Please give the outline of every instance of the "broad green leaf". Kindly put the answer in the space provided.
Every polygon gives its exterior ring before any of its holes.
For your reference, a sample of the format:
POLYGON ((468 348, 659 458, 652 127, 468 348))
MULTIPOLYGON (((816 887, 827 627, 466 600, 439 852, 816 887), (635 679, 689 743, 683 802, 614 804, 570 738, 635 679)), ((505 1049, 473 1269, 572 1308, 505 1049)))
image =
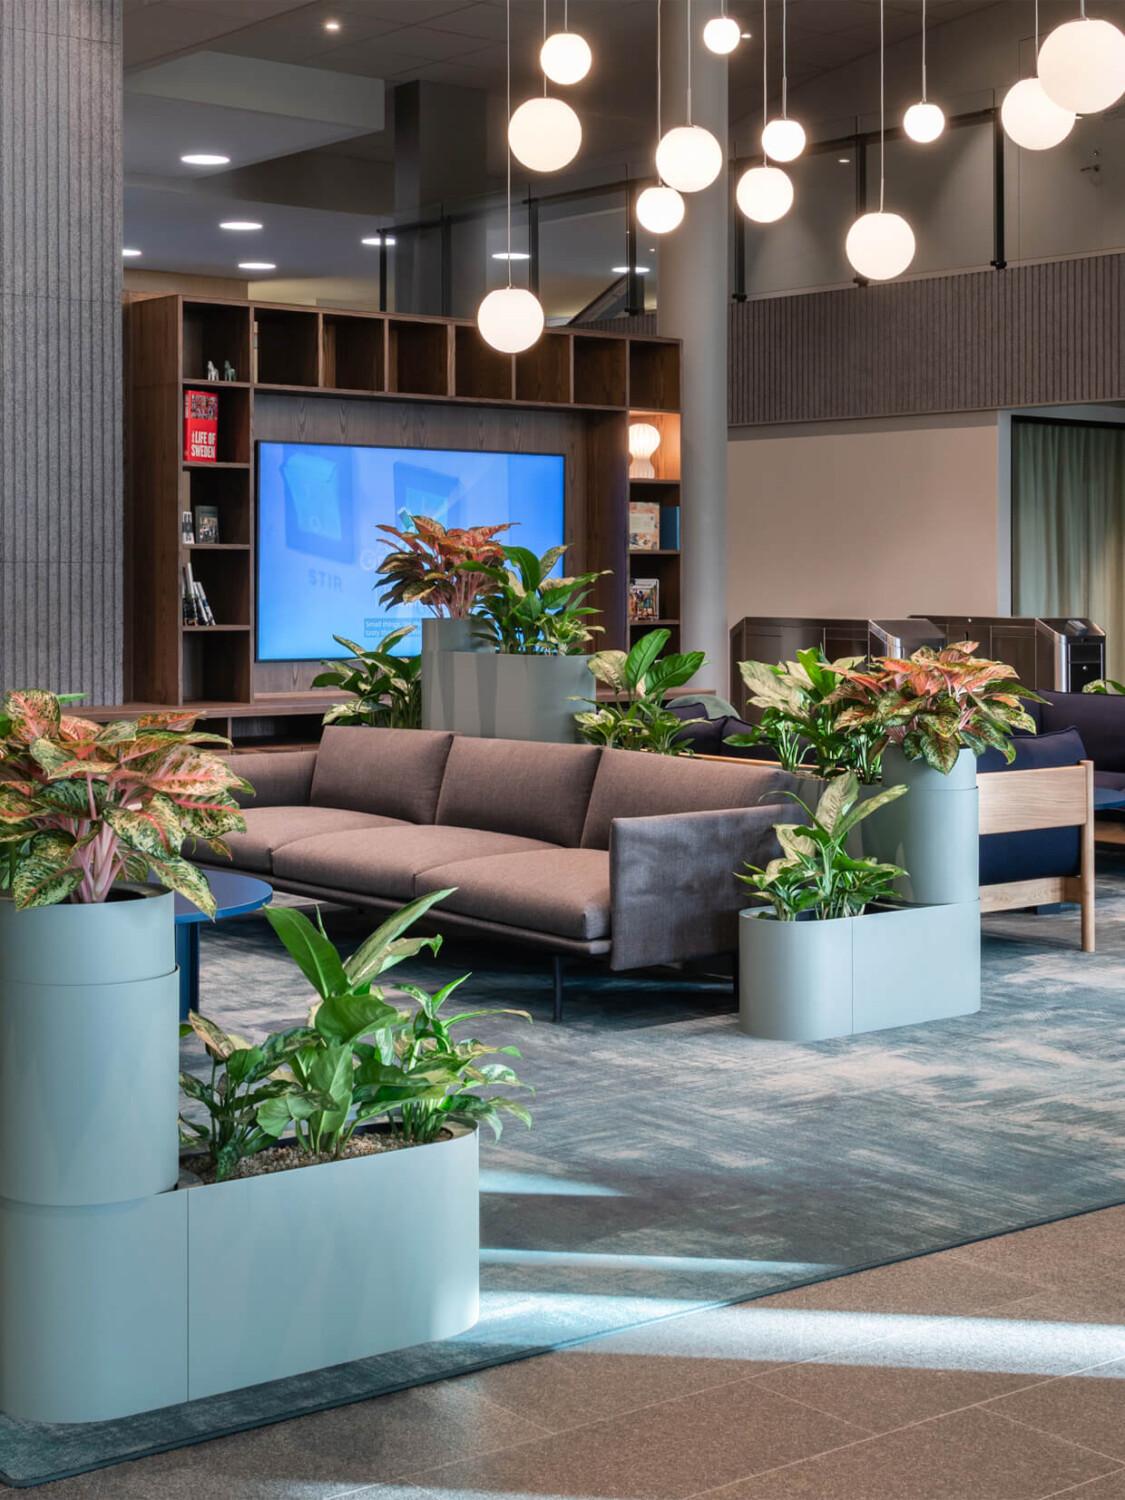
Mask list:
POLYGON ((399 1011, 376 994, 344 991, 325 998, 317 1010, 314 1025, 316 1032, 330 1042, 350 1043, 373 1031, 397 1023, 401 1017, 399 1011))
POLYGON ((323 999, 349 989, 349 978, 334 946, 309 920, 303 913, 292 908, 268 906, 264 909, 267 920, 318 995, 323 999))
POLYGON ((391 945, 417 920, 438 902, 453 893, 454 888, 448 888, 425 894, 409 903, 385 921, 350 957, 343 966, 348 984, 354 988, 375 978, 384 969, 391 945))

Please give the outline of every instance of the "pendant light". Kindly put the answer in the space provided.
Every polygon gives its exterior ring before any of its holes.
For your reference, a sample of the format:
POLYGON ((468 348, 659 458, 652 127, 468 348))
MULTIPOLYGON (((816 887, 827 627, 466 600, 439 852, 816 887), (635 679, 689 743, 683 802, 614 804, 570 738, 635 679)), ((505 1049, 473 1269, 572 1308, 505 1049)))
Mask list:
POLYGON ((703 41, 709 50, 718 55, 728 55, 737 49, 741 38, 741 29, 739 23, 726 15, 726 0, 721 0, 719 16, 713 18, 706 23, 703 30, 703 41))
MULTIPOLYGON (((764 161, 763 165, 752 167, 742 174, 736 186, 736 203, 745 216, 758 223, 772 223, 783 217, 792 205, 794 192, 791 180, 785 171, 764 161)), ((764 128, 768 118, 767 0, 762 0, 762 21, 763 118, 764 128)))
POLYGON ((781 116, 773 120, 768 120, 763 129, 761 139, 762 149, 771 160, 788 163, 800 156, 806 146, 806 132, 798 121, 789 119, 787 112, 787 0, 782 0, 782 75, 781 116))
POLYGON ((911 105, 906 111, 903 118, 903 128, 908 137, 918 143, 927 144, 937 139, 944 132, 946 121, 941 107, 927 100, 926 33, 926 0, 922 0, 921 38, 922 58, 922 83, 921 100, 911 105))
MULTIPOLYGON (((524 102, 512 114, 509 107, 508 141, 511 151, 523 165, 536 172, 547 173, 558 171, 573 161, 581 146, 582 130, 578 114, 564 100, 548 97, 545 77, 542 97, 534 97, 524 102)), ((543 0, 543 29, 546 46, 547 36, 547 5, 543 0)))
POLYGON ((909 224, 902 216, 884 211, 885 171, 885 29, 884 14, 885 0, 879 0, 880 38, 880 178, 878 211, 862 214, 853 224, 847 235, 845 247, 847 258, 857 273, 868 280, 887 280, 902 274, 912 262, 915 252, 915 237, 909 224))
POLYGON ((1125 92, 1125 34, 1109 21, 1087 18, 1085 0, 1080 0, 1080 17, 1060 25, 1045 40, 1038 56, 1038 76, 1048 97, 1059 106, 1078 114, 1096 113, 1111 107, 1125 92))
POLYGON ((692 123, 692 53, 694 40, 691 27, 691 0, 686 0, 687 30, 687 125, 672 128, 661 138, 656 151, 656 164, 658 173, 665 183, 682 193, 700 191, 712 185, 724 165, 722 148, 716 137, 709 131, 692 123))
POLYGON ((581 34, 569 31, 568 18, 568 0, 564 0, 564 19, 562 32, 553 33, 545 38, 539 54, 541 68, 546 77, 558 85, 569 86, 582 80, 589 72, 592 65, 592 54, 590 46, 581 34))
MULTIPOLYGON (((505 354, 516 354, 531 347, 541 336, 545 323, 542 306, 532 291, 512 286, 512 230, 511 152, 510 141, 507 156, 506 213, 507 245, 506 253, 507 285, 488 293, 478 307, 477 326, 482 338, 492 347, 505 354)), ((511 111, 511 0, 507 0, 506 10, 507 32, 507 110, 511 111)))
MULTIPOLYGON (((1001 108, 1001 122, 1006 133, 1016 145, 1029 150, 1043 150, 1052 148, 1068 136, 1076 121, 1076 114, 1059 106, 1048 96, 1039 78, 1035 77, 1018 81, 1005 95, 1001 108)), ((1034 2, 1034 52, 1037 58, 1039 46, 1038 0, 1034 2)))
MULTIPOLYGON (((676 189, 660 183, 646 188, 638 196, 635 207, 638 222, 652 234, 667 234, 677 228, 684 218, 685 210, 684 199, 676 189)), ((657 83, 656 88, 657 110, 657 141, 661 140, 662 124, 662 51, 661 28, 661 0, 657 0, 656 16, 657 34, 657 83)))

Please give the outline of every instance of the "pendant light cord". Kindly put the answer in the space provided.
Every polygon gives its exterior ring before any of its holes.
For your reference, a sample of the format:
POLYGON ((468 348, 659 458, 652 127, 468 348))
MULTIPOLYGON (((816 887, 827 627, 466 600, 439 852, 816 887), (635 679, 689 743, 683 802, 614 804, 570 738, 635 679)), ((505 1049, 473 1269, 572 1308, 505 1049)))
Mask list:
POLYGON ((511 214, 512 186, 510 129, 511 115, 511 0, 507 0, 506 7, 506 95, 507 117, 506 140, 507 191, 506 202, 507 266, 507 278, 509 290, 512 285, 512 261, 511 257, 512 243, 511 214))
POLYGON ((686 0, 685 8, 686 18, 687 42, 687 123, 690 127, 692 123, 692 64, 693 42, 691 24, 691 0, 686 0))
POLYGON ((658 146, 663 136, 662 125, 662 21, 661 14, 662 0, 657 0, 656 16, 657 22, 656 56, 657 72, 656 100, 657 104, 657 140, 658 146))
POLYGON ((922 0, 922 103, 927 102, 927 71, 926 48, 926 0, 922 0))
MULTIPOLYGON (((543 32, 543 42, 545 46, 548 37, 548 19, 547 6, 548 0, 543 0, 543 22, 542 26, 543 32)), ((547 98, 547 76, 544 71, 543 78, 543 97, 547 98)))
POLYGON ((782 0, 782 78, 781 115, 783 119, 787 119, 787 0, 782 0))
POLYGON ((884 30, 884 12, 885 0, 879 0, 880 42, 880 176, 879 213, 884 212, 885 163, 885 53, 884 30))
MULTIPOLYGON (((767 38, 767 14, 768 0, 762 0, 762 65, 763 87, 763 141, 765 129, 768 123, 768 61, 767 38)), ((768 165, 768 157, 763 144, 763 165, 768 165)))

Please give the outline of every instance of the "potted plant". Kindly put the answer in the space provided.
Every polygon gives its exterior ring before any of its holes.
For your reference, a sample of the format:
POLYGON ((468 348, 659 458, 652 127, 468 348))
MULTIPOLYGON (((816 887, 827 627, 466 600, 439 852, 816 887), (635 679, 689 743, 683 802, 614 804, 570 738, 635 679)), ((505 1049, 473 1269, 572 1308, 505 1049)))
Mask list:
POLYGON ((415 516, 410 530, 383 525, 378 528, 393 539, 384 542, 390 549, 377 569, 384 582, 379 602, 386 607, 424 605, 432 615, 422 621, 421 726, 430 729, 452 728, 454 681, 453 666, 438 653, 475 651, 471 614, 479 599, 493 588, 493 579, 481 569, 503 565, 503 546, 494 539, 510 528, 510 524, 465 528, 448 528, 430 517, 415 516))
POLYGON ((1010 665, 974 656, 977 643, 966 641, 937 650, 924 646, 907 659, 883 658, 847 669, 833 696, 837 731, 872 737, 881 757, 884 786, 910 786, 910 802, 892 810, 864 830, 864 848, 880 857, 904 864, 910 872, 896 887, 905 898, 926 903, 974 901, 978 893, 979 827, 976 758, 991 746, 1000 750, 1010 763, 1015 753, 1010 740, 1015 729, 1034 734, 1035 722, 1020 701, 1038 696, 1020 683, 1010 665))
POLYGON ((685 684, 706 662, 702 651, 661 655, 670 637, 669 630, 662 627, 639 638, 627 653, 619 650, 598 651, 588 658, 587 665, 594 677, 624 701, 601 702, 589 698, 590 709, 574 715, 582 738, 593 744, 665 754, 692 754, 680 738, 685 728, 699 719, 680 719, 666 707, 666 693, 685 684))
POLYGON ((351 695, 351 700, 334 706, 324 714, 323 725, 371 726, 397 728, 421 728, 421 658, 416 655, 397 655, 394 648, 416 628, 412 625, 406 625, 389 632, 370 651, 344 637, 334 636, 335 640, 352 653, 353 661, 323 662, 324 670, 313 679, 313 687, 335 687, 351 695))
POLYGON ((769 743, 784 768, 795 773, 809 773, 828 778, 852 769, 864 786, 879 782, 881 751, 878 734, 853 724, 846 731, 838 724, 845 707, 836 697, 847 673, 857 667, 863 658, 851 657, 830 661, 818 646, 797 652, 797 660, 774 664, 755 661, 739 662, 739 671, 748 690, 748 702, 761 712, 760 721, 751 733, 729 736, 724 743, 742 748, 769 743))
POLYGON ((550 741, 573 741, 577 733, 571 701, 582 697, 587 678, 587 647, 599 627, 588 622, 598 611, 586 603, 598 572, 563 578, 552 572, 566 553, 566 546, 555 546, 540 557, 524 547, 504 547, 502 565, 480 564, 477 569, 491 581, 491 590, 479 596, 473 619, 479 654, 456 656, 457 670, 471 681, 471 690, 457 691, 454 730, 489 737, 550 741))
POLYGON ((789 793, 807 815, 807 823, 775 825, 782 855, 764 867, 747 865, 748 874, 737 876, 765 903, 740 913, 740 1029, 757 1038, 806 1042, 967 1013, 979 1008, 979 954, 975 906, 899 907, 890 901, 894 881, 904 873, 898 866, 848 853, 848 838, 863 820, 903 797, 908 788, 896 785, 862 799, 854 772, 830 780, 814 812, 801 798, 789 793), (941 953, 941 963, 920 964, 919 955, 941 953))

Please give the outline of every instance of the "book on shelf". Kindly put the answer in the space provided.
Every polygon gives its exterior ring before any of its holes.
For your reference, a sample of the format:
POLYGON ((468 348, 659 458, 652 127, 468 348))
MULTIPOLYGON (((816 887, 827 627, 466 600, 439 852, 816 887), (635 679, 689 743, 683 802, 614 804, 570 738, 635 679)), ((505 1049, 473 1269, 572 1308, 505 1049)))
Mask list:
POLYGON ((628 612, 630 621, 653 622, 660 618, 660 580, 636 578, 630 581, 628 595, 628 612))
POLYGON ((199 626, 214 625, 216 621, 202 584, 194 578, 191 563, 182 565, 182 597, 183 625, 188 626, 199 626))
POLYGON ((217 461, 218 411, 219 396, 212 392, 188 389, 184 393, 184 461, 196 463, 217 461))
POLYGON ((217 544, 220 540, 218 507, 211 505, 197 505, 194 509, 194 541, 200 544, 217 544))
POLYGON ((654 502, 642 501, 629 501, 629 549, 633 551, 656 551, 661 547, 660 534, 661 528, 660 505, 654 502))
POLYGON ((660 546, 662 550, 676 551, 680 549, 680 507, 676 505, 666 505, 660 507, 660 546))

